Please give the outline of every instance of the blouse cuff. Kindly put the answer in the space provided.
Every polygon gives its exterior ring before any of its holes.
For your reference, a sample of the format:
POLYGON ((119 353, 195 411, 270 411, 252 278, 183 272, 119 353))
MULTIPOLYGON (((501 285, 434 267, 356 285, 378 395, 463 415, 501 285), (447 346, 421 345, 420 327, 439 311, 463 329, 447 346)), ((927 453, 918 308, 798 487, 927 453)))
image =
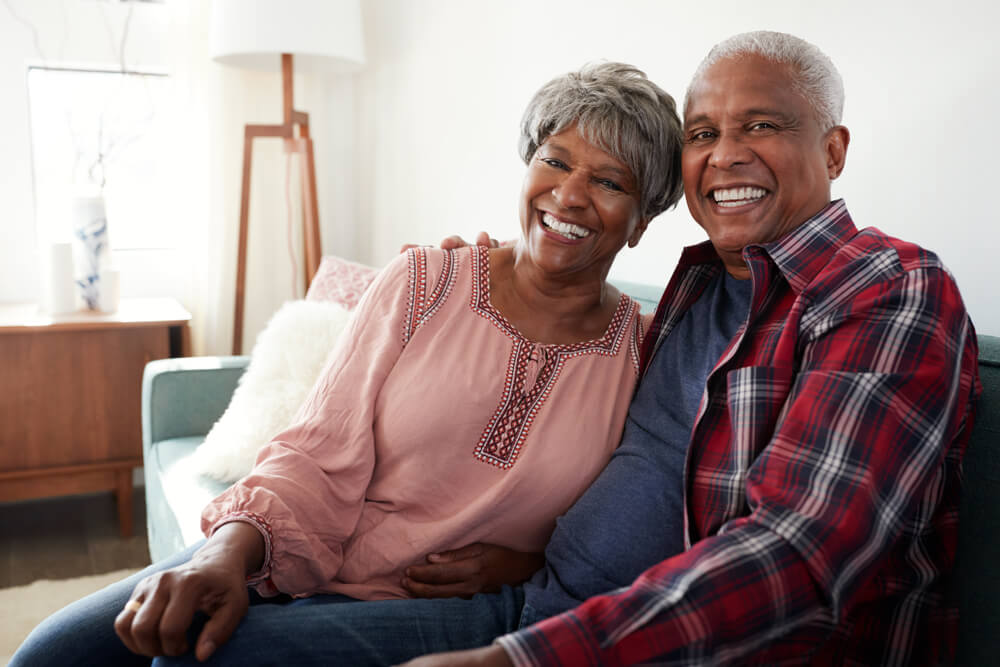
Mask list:
POLYGON ((271 597, 279 593, 271 580, 272 552, 273 541, 271 527, 265 518, 255 513, 244 511, 234 511, 225 514, 216 521, 211 530, 211 536, 224 525, 228 523, 237 522, 248 523, 257 529, 264 539, 265 549, 262 565, 256 572, 247 575, 246 580, 247 585, 255 587, 262 596, 271 597))

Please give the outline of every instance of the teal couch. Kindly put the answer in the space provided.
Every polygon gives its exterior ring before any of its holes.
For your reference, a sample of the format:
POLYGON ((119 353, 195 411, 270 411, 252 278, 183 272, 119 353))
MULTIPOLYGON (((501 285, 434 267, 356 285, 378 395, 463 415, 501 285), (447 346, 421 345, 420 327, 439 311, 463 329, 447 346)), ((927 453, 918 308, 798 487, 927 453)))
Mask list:
MULTIPOLYGON (((249 357, 204 357, 151 361, 145 368, 142 393, 143 450, 149 545, 153 561, 161 559, 192 543, 198 536, 197 516, 200 499, 213 497, 225 488, 224 484, 193 475, 183 474, 183 460, 194 450, 226 408, 239 379, 249 362, 249 357)), ((965 487, 961 511, 961 523, 956 588, 962 615, 957 664, 973 666, 1000 664, 1000 338, 980 335, 980 373, 984 389, 965 465, 965 487)), ((638 299, 646 312, 654 308, 661 288, 618 282, 618 286, 638 299)))

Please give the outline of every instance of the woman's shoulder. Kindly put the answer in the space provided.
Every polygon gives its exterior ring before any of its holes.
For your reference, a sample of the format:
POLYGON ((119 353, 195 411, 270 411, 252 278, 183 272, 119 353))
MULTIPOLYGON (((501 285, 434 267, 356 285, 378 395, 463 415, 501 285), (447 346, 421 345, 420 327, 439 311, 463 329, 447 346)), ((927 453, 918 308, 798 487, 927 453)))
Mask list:
POLYGON ((409 256, 407 261, 409 273, 416 289, 424 288, 429 292, 435 291, 441 285, 452 285, 462 276, 468 274, 468 268, 475 260, 473 247, 466 247, 450 250, 445 250, 437 247, 421 246, 408 249, 405 253, 409 256))

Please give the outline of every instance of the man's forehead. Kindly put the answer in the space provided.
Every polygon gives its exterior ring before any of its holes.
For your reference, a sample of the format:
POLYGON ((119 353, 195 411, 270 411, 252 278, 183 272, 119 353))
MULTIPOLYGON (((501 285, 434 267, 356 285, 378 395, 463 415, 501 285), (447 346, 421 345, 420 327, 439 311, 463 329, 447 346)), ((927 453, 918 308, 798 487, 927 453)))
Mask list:
POLYGON ((691 87, 684 111, 684 123, 688 124, 706 115, 715 115, 722 113, 737 117, 760 115, 793 117, 797 115, 797 108, 802 101, 795 85, 789 65, 753 55, 747 55, 722 59, 708 68, 691 87))

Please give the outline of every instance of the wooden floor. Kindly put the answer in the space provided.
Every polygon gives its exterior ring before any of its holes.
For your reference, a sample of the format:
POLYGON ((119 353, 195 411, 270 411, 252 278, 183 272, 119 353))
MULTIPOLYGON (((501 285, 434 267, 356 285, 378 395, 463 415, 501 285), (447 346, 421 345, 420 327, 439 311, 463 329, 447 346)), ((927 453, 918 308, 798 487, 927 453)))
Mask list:
POLYGON ((100 493, 52 499, 0 503, 0 588, 22 585, 38 579, 63 579, 108 572, 121 569, 142 567, 150 563, 145 527, 146 514, 142 488, 137 488, 133 497, 135 535, 125 539, 120 537, 115 503, 112 493, 100 493))

